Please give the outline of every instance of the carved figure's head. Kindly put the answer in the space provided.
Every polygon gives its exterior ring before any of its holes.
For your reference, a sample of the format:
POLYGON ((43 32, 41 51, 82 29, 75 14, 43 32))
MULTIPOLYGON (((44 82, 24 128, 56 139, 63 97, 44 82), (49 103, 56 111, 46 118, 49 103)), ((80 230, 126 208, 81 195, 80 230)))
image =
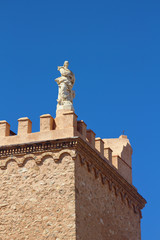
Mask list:
POLYGON ((68 68, 69 62, 67 61, 64 62, 64 67, 68 68))

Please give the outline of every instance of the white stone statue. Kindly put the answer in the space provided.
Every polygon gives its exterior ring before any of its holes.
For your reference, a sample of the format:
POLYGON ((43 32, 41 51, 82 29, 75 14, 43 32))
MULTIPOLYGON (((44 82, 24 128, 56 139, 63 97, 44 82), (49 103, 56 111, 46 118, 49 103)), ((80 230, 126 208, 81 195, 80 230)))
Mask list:
POLYGON ((58 97, 57 102, 58 102, 57 106, 57 110, 65 109, 68 110, 73 110, 74 112, 73 103, 73 98, 75 97, 75 93, 72 89, 75 82, 75 77, 73 73, 68 69, 68 65, 69 65, 68 61, 65 61, 63 66, 58 66, 58 72, 59 70, 61 74, 62 75, 54 80, 57 82, 59 89, 58 93, 58 97))

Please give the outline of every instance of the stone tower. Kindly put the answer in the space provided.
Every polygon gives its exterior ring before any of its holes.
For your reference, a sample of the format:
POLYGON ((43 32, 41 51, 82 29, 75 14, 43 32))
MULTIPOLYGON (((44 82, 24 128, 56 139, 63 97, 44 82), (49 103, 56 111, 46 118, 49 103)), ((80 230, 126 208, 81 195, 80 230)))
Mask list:
POLYGON ((66 65, 61 73, 62 76, 56 80, 59 86, 59 93, 57 111, 55 120, 50 114, 40 115, 40 131, 32 133, 32 123, 27 117, 18 119, 18 131, 16 135, 10 130, 10 125, 5 121, 0 121, 0 173, 1 177, 0 186, 0 239, 3 240, 74 240, 140 240, 141 236, 140 227, 141 211, 147 201, 138 193, 136 188, 132 184, 132 168, 131 161, 132 149, 127 136, 122 135, 118 138, 108 139, 95 138, 95 133, 89 129, 83 120, 77 121, 77 116, 74 112, 73 104, 74 93, 72 89, 75 79, 73 74, 66 65))

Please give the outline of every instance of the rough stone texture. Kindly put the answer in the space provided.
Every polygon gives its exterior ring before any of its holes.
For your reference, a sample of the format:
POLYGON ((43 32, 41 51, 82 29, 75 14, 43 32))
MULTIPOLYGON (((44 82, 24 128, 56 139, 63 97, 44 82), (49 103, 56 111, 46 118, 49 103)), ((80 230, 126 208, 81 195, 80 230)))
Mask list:
MULTIPOLYGON (((82 140, 73 138, 74 139, 66 139, 56 143, 54 151, 45 151, 47 145, 39 144, 42 148, 38 147, 37 152, 19 157, 17 152, 15 152, 15 157, 10 156, 6 162, 4 157, 1 161, 6 163, 0 167, 1 178, 0 189, 0 207, 1 211, 0 218, 0 239, 9 240, 23 240, 27 239, 35 240, 52 239, 63 240, 63 239, 72 240, 140 240, 140 208, 143 208, 145 201, 137 192, 134 188, 130 185, 110 166, 86 143, 82 140)), ((48 147, 54 144, 48 142, 48 147)), ((26 147, 29 150, 34 148, 26 147)))
POLYGON ((0 182, 0 208, 1 212, 0 217, 0 240, 42 240, 46 239, 51 240, 60 240, 64 239, 71 240, 75 239, 75 199, 74 188, 75 190, 74 181, 74 162, 70 156, 63 155, 60 162, 55 163, 53 159, 49 157, 44 158, 42 163, 38 165, 32 160, 28 160, 24 166, 25 167, 18 167, 17 163, 10 161, 5 170, 0 170, 1 181, 0 182))
POLYGON ((127 206, 122 200, 120 195, 116 196, 113 190, 109 190, 108 185, 103 185, 100 178, 95 179, 93 171, 89 173, 86 165, 81 166, 79 159, 76 163, 76 218, 77 240, 134 240, 140 240, 140 215, 134 213, 132 209, 127 206))
POLYGON ((10 125, 5 121, 0 121, 0 174, 1 178, 0 187, 0 240, 45 240, 43 239, 55 240, 140 240, 140 225, 141 211, 145 205, 146 201, 137 191, 132 184, 132 174, 131 161, 132 149, 126 136, 121 136, 117 139, 104 139, 104 144, 101 138, 95 139, 95 133, 91 130, 86 130, 86 124, 82 121, 77 121, 77 115, 72 111, 67 112, 63 110, 59 110, 55 120, 49 115, 42 115, 40 123, 40 132, 31 133, 31 121, 27 118, 19 118, 18 135, 10 134, 10 125))

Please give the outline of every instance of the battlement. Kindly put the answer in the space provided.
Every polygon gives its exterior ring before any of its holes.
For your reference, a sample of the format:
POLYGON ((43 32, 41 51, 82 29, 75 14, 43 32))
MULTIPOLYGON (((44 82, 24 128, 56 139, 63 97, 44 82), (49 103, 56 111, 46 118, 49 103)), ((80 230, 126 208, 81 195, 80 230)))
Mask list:
POLYGON ((0 147, 1 149, 9 145, 15 145, 33 143, 31 142, 47 141, 66 138, 79 137, 85 141, 92 149, 98 153, 103 160, 118 171, 121 176, 131 184, 132 182, 132 162, 131 164, 132 149, 127 136, 122 135, 118 138, 112 139, 107 139, 95 138, 96 134, 90 129, 87 129, 87 126, 83 120, 77 121, 77 115, 73 111, 63 112, 62 111, 56 116, 55 120, 50 114, 45 114, 40 116, 40 132, 32 132, 32 124, 31 120, 26 117, 18 119, 18 130, 16 135, 13 135, 13 133, 10 129, 10 125, 5 121, 0 121, 0 147))

